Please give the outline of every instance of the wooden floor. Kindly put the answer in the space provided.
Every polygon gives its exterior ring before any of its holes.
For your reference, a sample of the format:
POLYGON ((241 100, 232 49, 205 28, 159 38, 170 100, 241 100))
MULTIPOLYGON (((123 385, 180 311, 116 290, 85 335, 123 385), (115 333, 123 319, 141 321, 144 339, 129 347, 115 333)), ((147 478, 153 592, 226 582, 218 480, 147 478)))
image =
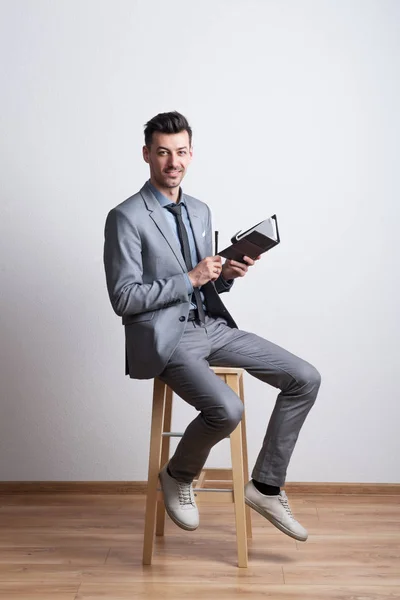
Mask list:
POLYGON ((165 538, 157 538, 153 566, 141 566, 144 505, 144 496, 84 495, 56 495, 40 495, 0 496, 0 598, 10 600, 100 600, 204 598, 208 600, 237 598, 256 600, 263 598, 278 600, 355 600, 400 599, 400 496, 294 496, 290 498, 295 515, 309 531, 310 537, 306 543, 298 543, 278 531, 253 511, 254 536, 250 544, 248 569, 237 569, 233 509, 233 505, 202 506, 200 528, 194 532, 184 532, 167 519, 165 538))

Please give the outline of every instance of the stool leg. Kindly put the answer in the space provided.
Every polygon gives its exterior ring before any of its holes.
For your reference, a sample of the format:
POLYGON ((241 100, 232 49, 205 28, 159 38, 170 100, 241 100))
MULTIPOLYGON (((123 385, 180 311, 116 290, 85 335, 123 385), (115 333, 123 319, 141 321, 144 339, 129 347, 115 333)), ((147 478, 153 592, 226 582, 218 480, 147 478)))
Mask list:
POLYGON ((153 402, 151 428, 150 446, 147 493, 144 534, 143 557, 143 565, 150 565, 152 560, 156 514, 157 494, 157 483, 160 467, 162 436, 162 431, 165 401, 166 384, 157 378, 154 382, 153 402))
MULTIPOLYGON (((171 432, 172 408, 173 390, 167 386, 164 417, 163 432, 171 432)), ((165 516, 165 507, 162 495, 159 495, 157 502, 156 521, 156 536, 164 536, 165 516)), ((162 438, 162 446, 160 467, 162 468, 169 458, 170 446, 170 436, 166 436, 162 438)))
MULTIPOLYGON (((232 468, 232 474, 234 498, 236 529, 238 557, 238 566, 242 568, 246 568, 248 559, 246 529, 246 517, 244 495, 243 457, 242 452, 242 427, 240 422, 236 429, 231 433, 230 437, 232 468)), ((240 395, 238 375, 226 375, 226 382, 238 396, 240 395)))
MULTIPOLYGON (((249 480, 248 456, 247 445, 247 439, 246 422, 245 413, 244 411, 241 423, 242 425, 242 450, 243 460, 244 468, 243 466, 244 480, 246 484, 249 480)), ((245 504, 246 518, 246 529, 248 538, 252 538, 251 510, 249 506, 245 504)), ((244 389, 243 374, 241 374, 239 378, 239 385, 240 397, 244 405, 244 389)))

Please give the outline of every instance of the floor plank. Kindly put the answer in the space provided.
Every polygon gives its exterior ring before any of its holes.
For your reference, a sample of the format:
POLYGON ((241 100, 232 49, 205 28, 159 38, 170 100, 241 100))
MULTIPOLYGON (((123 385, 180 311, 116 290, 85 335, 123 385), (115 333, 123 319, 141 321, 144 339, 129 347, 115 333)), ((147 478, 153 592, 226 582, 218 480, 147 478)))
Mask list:
POLYGON ((141 583, 129 585, 122 583, 110 585, 82 583, 75 600, 120 600, 135 599, 157 600, 161 598, 167 600, 194 599, 203 599, 207 600, 216 598, 226 600, 238 598, 245 600, 261 600, 267 598, 278 600, 381 600, 386 599, 399 600, 399 586, 353 586, 346 587, 338 585, 327 586, 297 585, 271 585, 227 583, 223 584, 210 581, 204 581, 189 587, 185 584, 176 583, 173 587, 167 587, 162 583, 141 583))
POLYGON ((0 582, 0 598, 10 600, 75 600, 79 588, 79 584, 73 584, 61 582, 42 582, 0 582))

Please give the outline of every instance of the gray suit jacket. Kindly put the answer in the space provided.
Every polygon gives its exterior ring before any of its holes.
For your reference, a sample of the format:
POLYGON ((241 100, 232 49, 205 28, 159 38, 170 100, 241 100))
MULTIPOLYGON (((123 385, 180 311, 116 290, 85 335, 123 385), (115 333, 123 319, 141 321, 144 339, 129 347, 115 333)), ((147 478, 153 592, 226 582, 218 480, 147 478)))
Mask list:
MULTIPOLYGON (((131 378, 144 379, 153 378, 162 372, 183 334, 190 307, 190 297, 188 293, 185 275, 187 271, 179 244, 165 215, 165 211, 145 185, 140 191, 111 210, 107 217, 105 228, 104 261, 108 292, 114 311, 120 316, 125 327, 126 351, 126 372, 131 378)), ((188 195, 183 195, 194 234, 199 260, 212 255, 212 235, 211 212, 206 204, 188 195)), ((211 315, 224 317, 230 327, 237 327, 218 294, 228 290, 224 282, 219 279, 202 287, 208 311, 211 315)))

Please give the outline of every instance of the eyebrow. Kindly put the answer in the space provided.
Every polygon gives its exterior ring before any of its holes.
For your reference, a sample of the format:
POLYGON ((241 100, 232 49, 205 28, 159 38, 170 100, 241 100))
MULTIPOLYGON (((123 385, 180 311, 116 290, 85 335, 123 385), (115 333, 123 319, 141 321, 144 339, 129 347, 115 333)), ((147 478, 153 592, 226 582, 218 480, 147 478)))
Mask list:
MULTIPOLYGON (((165 150, 170 151, 170 149, 165 147, 160 146, 157 148, 157 152, 159 150, 165 150)), ((186 146, 184 146, 176 149, 179 151, 180 150, 185 150, 183 149, 187 150, 189 148, 186 146)))

